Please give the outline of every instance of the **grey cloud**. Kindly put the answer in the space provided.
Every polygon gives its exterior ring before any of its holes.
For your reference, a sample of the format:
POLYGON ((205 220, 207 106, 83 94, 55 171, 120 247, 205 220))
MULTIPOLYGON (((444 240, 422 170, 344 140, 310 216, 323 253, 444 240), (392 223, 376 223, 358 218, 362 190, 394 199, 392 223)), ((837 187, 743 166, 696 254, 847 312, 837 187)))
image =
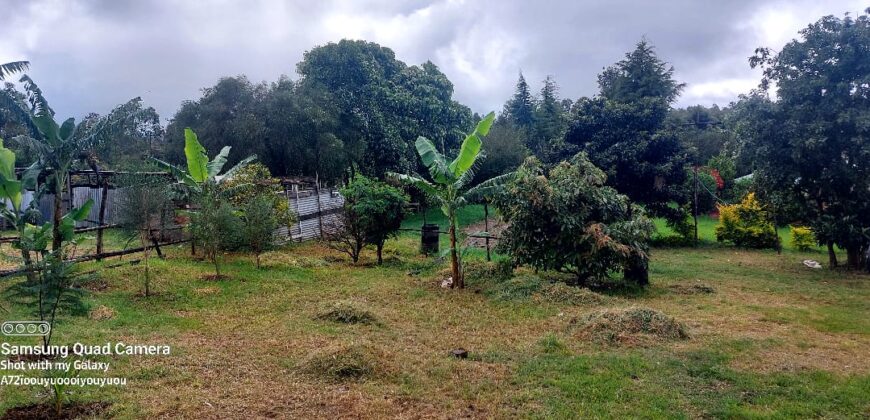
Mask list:
MULTIPOLYGON (((564 97, 590 96, 597 92, 596 77, 602 68, 620 59, 642 36, 654 43, 661 57, 675 66, 678 78, 691 85, 678 104, 729 102, 759 74, 748 67, 746 59, 764 41, 765 22, 756 22, 764 10, 781 10, 803 26, 823 15, 862 10, 858 0, 841 0, 822 6, 808 0, 722 1, 555 1, 539 2, 484 0, 415 0, 403 2, 370 0, 290 1, 271 0, 194 2, 177 0, 114 1, 110 0, 30 1, 0 0, 0 61, 28 58, 32 63, 31 75, 40 83, 60 114, 80 116, 91 111, 101 112, 138 95, 169 119, 183 100, 198 98, 200 89, 211 85, 221 76, 245 74, 253 81, 276 80, 282 73, 295 77, 295 66, 306 49, 345 37, 368 39, 394 49, 400 59, 415 65, 431 59, 454 81, 456 98, 476 111, 498 110, 511 93, 519 69, 537 87, 546 74, 555 76, 564 97)), ((797 28, 788 27, 794 37, 797 28)))

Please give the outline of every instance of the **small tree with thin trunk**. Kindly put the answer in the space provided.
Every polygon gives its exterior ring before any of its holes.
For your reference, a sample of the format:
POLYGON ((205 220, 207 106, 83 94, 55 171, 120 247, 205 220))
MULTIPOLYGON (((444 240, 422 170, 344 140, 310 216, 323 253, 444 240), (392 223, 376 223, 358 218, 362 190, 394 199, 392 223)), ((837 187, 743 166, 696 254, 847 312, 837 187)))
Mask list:
POLYGON ((278 221, 274 211, 274 204, 275 198, 263 195, 259 195, 250 200, 243 208, 243 213, 242 217, 244 222, 243 235, 245 244, 255 255, 256 266, 259 270, 261 266, 260 258, 262 253, 271 249, 274 247, 274 232, 278 227, 278 221))
POLYGON ((141 176, 136 179, 119 179, 121 186, 116 204, 119 216, 118 222, 131 239, 138 240, 143 249, 143 293, 145 297, 151 296, 149 259, 150 255, 150 247, 154 239, 154 232, 161 228, 160 221, 166 213, 172 211, 172 204, 169 198, 170 194, 166 181, 162 178, 141 179, 141 176))
POLYGON ((459 228, 457 218, 457 211, 471 201, 485 194, 511 178, 514 174, 507 174, 484 181, 472 188, 468 188, 474 177, 473 167, 481 156, 482 137, 486 136, 496 116, 492 112, 477 124, 476 128, 466 136, 455 159, 448 164, 447 160, 436 148, 432 142, 424 137, 419 137, 415 143, 416 149, 431 176, 431 182, 417 175, 389 174, 391 176, 421 190, 439 203, 444 214, 448 217, 449 225, 451 268, 453 281, 451 287, 464 288, 460 256, 460 252, 457 247, 457 232, 459 228))
POLYGON ((381 182, 357 174, 352 181, 341 191, 345 201, 343 210, 344 214, 340 220, 342 224, 339 229, 344 230, 334 239, 340 239, 332 246, 347 252, 356 262, 362 249, 367 245, 375 245, 377 254, 378 264, 383 262, 383 248, 386 240, 395 235, 399 228, 405 213, 404 208, 408 201, 408 197, 400 190, 381 182))

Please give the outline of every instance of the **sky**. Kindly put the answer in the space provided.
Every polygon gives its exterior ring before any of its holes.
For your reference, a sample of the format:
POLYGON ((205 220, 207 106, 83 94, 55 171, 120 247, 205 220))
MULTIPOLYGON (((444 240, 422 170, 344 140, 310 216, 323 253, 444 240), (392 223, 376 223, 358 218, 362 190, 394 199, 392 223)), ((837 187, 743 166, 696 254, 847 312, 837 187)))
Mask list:
POLYGON ((749 67, 747 60, 757 46, 778 49, 798 35, 798 31, 825 15, 858 14, 869 5, 863 0, 584 0, 404 0, 323 0, 317 1, 259 0, 0 0, 0 63, 24 59, 31 62, 30 76, 40 85, 59 117, 80 117, 90 112, 104 113, 138 95, 168 121, 184 100, 198 100, 202 88, 214 85, 220 77, 244 74, 253 82, 277 80, 282 73, 296 79, 295 67, 306 50, 345 38, 371 40, 394 50, 398 58, 412 66, 429 60, 438 65, 454 84, 454 98, 480 113, 500 109, 512 93, 520 71, 537 91, 546 75, 555 77, 562 97, 575 98, 597 94, 597 73, 622 58, 641 38, 653 43, 659 56, 674 66, 676 79, 688 84, 676 106, 727 104, 758 85, 761 71, 749 67))

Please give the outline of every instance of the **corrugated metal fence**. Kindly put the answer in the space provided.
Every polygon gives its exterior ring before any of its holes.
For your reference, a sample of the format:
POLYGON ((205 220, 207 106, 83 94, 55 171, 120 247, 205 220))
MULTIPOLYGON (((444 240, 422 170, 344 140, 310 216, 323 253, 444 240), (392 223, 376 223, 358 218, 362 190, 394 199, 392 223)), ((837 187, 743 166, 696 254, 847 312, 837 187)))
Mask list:
MULTIPOLYGON (((333 223, 343 205, 344 199, 336 189, 312 190, 289 190, 286 194, 290 208, 297 214, 298 222, 289 229, 285 227, 280 228, 275 234, 279 241, 299 241, 318 238, 322 236, 321 231, 323 226, 328 226, 333 223)), ((99 226, 99 207, 103 192, 102 188, 80 187, 74 187, 72 194, 73 207, 80 207, 90 198, 94 203, 86 220, 77 223, 77 227, 82 228, 99 226)), ((116 223, 115 200, 123 190, 110 188, 107 192, 105 216, 105 224, 110 225, 116 223)), ((53 212, 53 195, 45 194, 39 201, 39 209, 44 221, 51 220, 53 212)), ((33 199, 33 191, 26 191, 23 197, 22 208, 26 208, 33 199)))

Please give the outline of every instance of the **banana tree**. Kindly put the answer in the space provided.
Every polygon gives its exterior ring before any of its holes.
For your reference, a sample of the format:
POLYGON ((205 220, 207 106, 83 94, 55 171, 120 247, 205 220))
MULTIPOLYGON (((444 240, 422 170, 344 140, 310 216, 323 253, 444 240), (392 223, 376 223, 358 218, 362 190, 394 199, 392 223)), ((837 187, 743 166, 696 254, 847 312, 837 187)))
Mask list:
POLYGON ((201 244, 205 255, 215 266, 215 278, 220 278, 220 268, 218 258, 219 251, 223 249, 226 239, 223 231, 234 216, 228 211, 229 205, 227 197, 242 188, 247 188, 249 184, 240 184, 229 187, 221 185, 235 173, 257 158, 253 155, 246 158, 225 172, 221 173, 226 163, 231 147, 225 146, 213 159, 209 159, 205 148, 200 144, 194 131, 185 127, 185 155, 187 163, 187 170, 157 159, 153 159, 157 164, 171 173, 186 190, 191 199, 199 204, 199 210, 190 211, 193 242, 201 244))
POLYGON ((29 68, 29 61, 14 61, 16 62, 11 62, 0 64, 0 81, 4 81, 6 77, 7 77, 15 73, 23 72, 29 68))
POLYGON ((466 136, 456 157, 449 163, 429 139, 420 136, 414 144, 422 162, 429 172, 431 181, 417 175, 411 175, 390 173, 389 176, 419 189, 439 203, 442 211, 449 221, 449 230, 451 266, 453 282, 450 287, 465 288, 460 253, 457 248, 457 211, 465 205, 487 194, 510 178, 512 174, 502 175, 485 181, 472 188, 468 188, 474 177, 475 164, 482 156, 482 137, 487 136, 496 115, 491 112, 477 124, 476 128, 466 136))
POLYGON ((67 175, 77 161, 89 160, 89 152, 119 131, 127 130, 141 122, 150 122, 154 117, 149 109, 142 109, 141 98, 135 98, 116 108, 108 115, 98 119, 84 128, 77 126, 74 118, 70 118, 59 124, 55 119, 55 112, 49 105, 38 85, 26 74, 20 80, 24 85, 28 103, 11 102, 28 118, 27 123, 31 126, 36 138, 25 136, 17 136, 15 140, 26 145, 37 153, 38 157, 33 169, 42 173, 50 180, 51 191, 54 195, 53 211, 52 249, 57 250, 61 248, 62 240, 61 224, 62 220, 62 195, 67 186, 68 180, 67 175))

